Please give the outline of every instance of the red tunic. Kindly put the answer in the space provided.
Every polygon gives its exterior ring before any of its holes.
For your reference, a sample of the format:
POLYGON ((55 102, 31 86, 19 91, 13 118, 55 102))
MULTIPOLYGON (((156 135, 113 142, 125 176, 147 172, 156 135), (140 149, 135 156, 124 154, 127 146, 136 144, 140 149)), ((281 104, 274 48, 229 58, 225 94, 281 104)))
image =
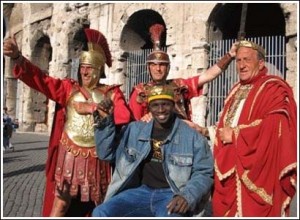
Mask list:
MULTIPOLYGON (((32 88, 33 88, 42 93, 50 99, 56 102, 55 112, 52 129, 49 142, 48 155, 46 166, 46 189, 44 199, 43 212, 43 216, 49 216, 51 211, 54 198, 55 186, 55 170, 59 153, 59 146, 62 136, 64 128, 64 124, 66 119, 66 105, 71 94, 79 88, 78 83, 70 79, 56 79, 45 74, 37 67, 31 64, 25 57, 21 65, 15 65, 14 70, 15 77, 19 79, 32 88)), ((130 112, 126 104, 123 94, 119 88, 119 86, 111 86, 101 85, 106 91, 105 92, 113 91, 114 97, 114 119, 116 124, 120 125, 128 123, 130 120, 130 112)), ((76 212, 78 208, 84 208, 84 205, 75 206, 73 202, 70 207, 68 213, 76 212)), ((110 175, 108 177, 109 180, 111 171, 110 166, 104 166, 104 172, 110 175)), ((88 209, 84 215, 90 214, 92 210, 88 209)), ((104 182, 106 186, 109 182, 104 182)))
MULTIPOLYGON (((214 190, 212 198, 213 214, 215 216, 261 217, 262 216, 272 217, 288 216, 291 200, 295 193, 296 186, 297 149, 296 140, 296 103, 295 103, 292 90, 286 82, 278 77, 270 75, 266 75, 267 70, 265 67, 251 83, 252 87, 244 104, 238 123, 237 127, 234 128, 233 143, 224 145, 220 140, 217 133, 214 147, 215 169, 215 181, 214 190)), ((234 95, 241 85, 240 82, 234 86, 225 102, 224 109, 218 125, 218 129, 224 127, 226 117, 233 100, 234 95)))
MULTIPOLYGON (((198 96, 202 94, 202 88, 199 88, 198 84, 199 76, 197 76, 187 79, 179 79, 167 80, 166 83, 174 87, 175 95, 175 100, 177 113, 181 115, 184 119, 191 119, 191 112, 192 114, 191 108, 190 99, 198 96)), ((129 107, 135 119, 136 120, 140 120, 144 115, 148 113, 147 92, 147 88, 150 88, 156 84, 152 81, 146 84, 142 83, 135 86, 132 91, 129 100, 129 107)))

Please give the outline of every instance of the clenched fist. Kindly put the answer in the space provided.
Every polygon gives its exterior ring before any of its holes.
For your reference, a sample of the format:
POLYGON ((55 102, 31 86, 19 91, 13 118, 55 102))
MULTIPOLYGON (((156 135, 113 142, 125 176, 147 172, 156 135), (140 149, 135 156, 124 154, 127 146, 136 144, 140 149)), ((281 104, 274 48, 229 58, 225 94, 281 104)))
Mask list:
POLYGON ((5 39, 3 43, 3 53, 4 55, 9 57, 13 59, 17 59, 20 55, 20 53, 15 37, 9 37, 5 39))

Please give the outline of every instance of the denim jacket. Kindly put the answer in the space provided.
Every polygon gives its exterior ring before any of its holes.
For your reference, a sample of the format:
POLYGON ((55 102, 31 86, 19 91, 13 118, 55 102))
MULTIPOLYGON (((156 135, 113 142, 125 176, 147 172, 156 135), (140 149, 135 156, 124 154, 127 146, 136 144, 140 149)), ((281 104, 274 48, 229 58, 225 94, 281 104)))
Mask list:
MULTIPOLYGON (((213 163, 212 154, 207 142, 206 138, 201 135, 195 130, 191 128, 184 122, 180 119, 176 118, 173 129, 162 145, 162 149, 163 167, 166 178, 174 194, 183 196, 187 201, 191 211, 198 211, 201 200, 209 195, 213 182, 213 163)), ((103 160, 115 162, 115 168, 112 179, 107 192, 105 200, 107 200, 119 192, 128 188, 137 187, 139 183, 135 182, 135 172, 141 163, 147 156, 151 149, 151 133, 153 126, 153 120, 148 123, 138 121, 129 123, 120 136, 120 142, 116 141, 116 133, 112 118, 107 117, 102 128, 95 128, 95 139, 98 157, 103 160)))

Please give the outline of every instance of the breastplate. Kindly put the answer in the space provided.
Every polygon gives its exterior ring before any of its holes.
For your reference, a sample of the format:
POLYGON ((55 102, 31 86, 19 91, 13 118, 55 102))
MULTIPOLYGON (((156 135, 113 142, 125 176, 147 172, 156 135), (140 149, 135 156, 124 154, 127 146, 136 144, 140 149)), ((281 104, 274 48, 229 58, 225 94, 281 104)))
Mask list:
MULTIPOLYGON (((81 92, 76 92, 69 98, 67 108, 67 117, 64 129, 70 139, 76 144, 82 147, 91 147, 95 146, 94 135, 94 129, 93 125, 94 123, 93 116, 92 114, 84 115, 78 114, 72 105, 72 101, 83 102, 87 102, 87 101, 84 97, 81 92)), ((97 90, 90 91, 91 95, 91 99, 93 100, 88 100, 88 102, 92 101, 96 103, 100 103, 104 98, 104 94, 97 90)))

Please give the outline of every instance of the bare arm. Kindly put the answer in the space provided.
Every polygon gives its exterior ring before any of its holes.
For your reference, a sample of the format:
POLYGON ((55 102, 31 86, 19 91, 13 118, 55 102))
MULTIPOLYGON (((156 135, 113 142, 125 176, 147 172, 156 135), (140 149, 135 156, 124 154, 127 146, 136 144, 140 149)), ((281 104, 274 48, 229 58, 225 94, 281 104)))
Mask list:
MULTIPOLYGON (((223 70, 220 66, 219 62, 218 62, 203 73, 205 74, 200 75, 198 82, 198 86, 201 86, 206 83, 211 81, 221 74, 223 70)), ((236 56, 236 52, 238 44, 238 42, 235 42, 231 47, 230 51, 228 52, 230 56, 230 57, 227 58, 226 62, 230 63, 232 59, 236 56)), ((224 58, 225 60, 225 56, 226 56, 225 54, 224 58)), ((221 60, 223 59, 222 57, 221 60)))

